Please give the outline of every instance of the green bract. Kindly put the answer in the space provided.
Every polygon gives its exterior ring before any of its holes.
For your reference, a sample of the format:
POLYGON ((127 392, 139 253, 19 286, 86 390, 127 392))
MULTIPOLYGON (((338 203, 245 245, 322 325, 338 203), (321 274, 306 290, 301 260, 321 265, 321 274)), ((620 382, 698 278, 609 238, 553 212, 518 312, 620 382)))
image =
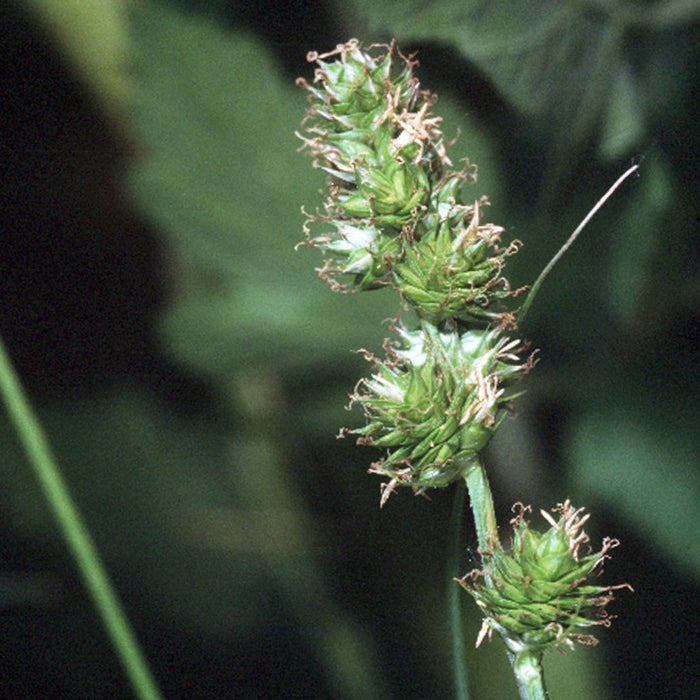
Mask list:
POLYGON ((609 626, 611 619, 604 608, 613 598, 612 591, 629 585, 605 587, 591 583, 600 574, 607 552, 619 544, 617 540, 605 538, 600 552, 582 554, 581 548, 588 543, 588 536, 582 528, 589 515, 581 516, 583 509, 576 509, 567 501, 554 510, 560 514, 558 522, 543 510, 543 515, 552 526, 544 534, 531 530, 524 516, 529 509, 517 504, 519 511, 511 523, 515 527, 511 554, 499 548, 481 552, 484 568, 472 572, 458 582, 473 596, 486 616, 477 644, 494 629, 502 634, 512 651, 527 649, 540 652, 552 647, 572 648, 575 641, 585 644, 596 644, 593 635, 581 634, 578 630, 598 625, 609 626))

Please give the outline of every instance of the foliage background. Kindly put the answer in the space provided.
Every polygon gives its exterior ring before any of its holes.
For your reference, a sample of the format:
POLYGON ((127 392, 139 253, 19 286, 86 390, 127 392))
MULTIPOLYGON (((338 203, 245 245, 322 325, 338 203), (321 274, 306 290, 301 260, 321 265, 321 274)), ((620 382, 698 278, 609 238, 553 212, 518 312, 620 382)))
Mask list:
MULTIPOLYGON (((297 152, 294 134, 306 105, 293 77, 311 74, 304 55, 356 36, 368 43, 396 37, 403 52, 419 50, 422 85, 439 93, 447 133, 461 134, 451 153, 480 165, 475 195, 489 194, 492 219, 526 244, 510 267, 514 285, 530 283, 582 216, 632 160, 641 163, 640 177, 619 192, 550 277, 529 316, 525 332, 542 354, 514 420, 507 421, 488 454, 502 524, 516 499, 546 508, 567 497, 591 511, 593 540, 610 533, 623 541, 605 570, 609 583, 628 581, 637 589, 614 603, 618 618, 596 648, 546 660, 553 698, 692 697, 697 677, 698 495, 698 86, 699 4, 681 0, 476 2, 372 0, 277 3, 38 0, 2 4, 2 205, 0 263, 0 327, 167 697, 450 698, 451 676, 445 605, 445 552, 452 492, 437 492, 428 500, 398 494, 379 512, 377 482, 364 473, 372 455, 334 437, 338 427, 359 418, 343 411, 347 393, 367 368, 352 348, 378 349, 396 301, 387 294, 334 295, 313 275, 316 253, 292 248, 301 237, 301 207, 317 205, 323 177, 297 152)), ((5 697, 129 697, 124 681, 5 418, 0 425, 0 525, 2 529, 0 663, 5 697)), ((510 698, 516 693, 499 642, 470 651, 470 676, 475 698, 510 698)), ((466 600, 469 633, 474 637, 480 621, 466 600)), ((467 518, 464 537, 473 549, 476 541, 467 518)), ((464 571, 474 566, 474 550, 465 552, 464 571)))

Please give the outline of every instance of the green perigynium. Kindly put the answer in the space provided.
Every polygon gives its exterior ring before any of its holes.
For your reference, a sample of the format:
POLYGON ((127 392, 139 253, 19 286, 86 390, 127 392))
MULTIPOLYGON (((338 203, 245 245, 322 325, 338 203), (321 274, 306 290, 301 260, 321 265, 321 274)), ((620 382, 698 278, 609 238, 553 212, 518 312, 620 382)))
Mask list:
POLYGON ((589 518, 567 501, 553 510, 559 513, 558 521, 545 511, 540 511, 551 527, 542 533, 531 529, 524 516, 531 508, 516 504, 518 512, 512 522, 514 533, 510 554, 499 547, 480 552, 484 568, 472 572, 458 581, 474 598, 486 616, 477 643, 494 630, 500 632, 512 652, 523 650, 542 652, 552 647, 573 648, 575 642, 594 645, 598 641, 591 634, 582 634, 579 630, 596 626, 610 626, 611 619, 604 607, 613 600, 613 591, 630 585, 601 586, 594 583, 600 574, 608 552, 619 544, 617 540, 604 538, 600 552, 583 551, 590 539, 582 527, 589 518))

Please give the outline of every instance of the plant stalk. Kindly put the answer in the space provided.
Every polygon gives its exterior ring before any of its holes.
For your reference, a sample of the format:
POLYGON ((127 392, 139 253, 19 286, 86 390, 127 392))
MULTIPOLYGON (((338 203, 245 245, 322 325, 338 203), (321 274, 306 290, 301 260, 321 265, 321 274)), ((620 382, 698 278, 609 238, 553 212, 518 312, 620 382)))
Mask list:
POLYGON ((5 405, 10 419, 24 448, 29 464, 35 475, 91 597, 114 649, 120 659, 135 695, 140 700, 159 700, 161 695, 111 582, 101 561, 96 547, 71 496, 49 447, 48 442, 25 394, 1 338, 0 339, 0 395, 5 405))
POLYGON ((526 649, 516 652, 508 652, 515 676, 521 700, 548 700, 549 696, 545 684, 542 663, 542 652, 534 652, 526 649))
POLYGON ((462 609, 462 592, 459 586, 455 585, 455 581, 460 575, 462 548, 462 531, 465 494, 465 484, 460 482, 456 486, 455 498, 450 521, 448 561, 448 586, 447 593, 449 617, 448 621, 452 644, 453 666, 455 700, 471 700, 469 695, 462 609))
POLYGON ((469 460, 465 466, 464 477, 469 494, 471 508, 475 524, 479 548, 483 551, 501 547, 498 535, 498 530, 493 499, 485 469, 481 457, 477 455, 469 460))

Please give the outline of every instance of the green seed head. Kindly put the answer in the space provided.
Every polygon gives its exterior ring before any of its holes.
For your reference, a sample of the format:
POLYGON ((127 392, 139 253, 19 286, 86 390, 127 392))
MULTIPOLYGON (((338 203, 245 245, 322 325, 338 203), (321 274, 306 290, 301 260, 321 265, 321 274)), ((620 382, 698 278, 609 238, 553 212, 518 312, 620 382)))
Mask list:
POLYGON ((405 107, 410 107, 418 91, 418 83, 412 74, 412 63, 406 59, 403 66, 396 66, 394 45, 379 47, 388 49, 387 53, 376 58, 361 49, 359 42, 354 38, 343 44, 339 44, 336 49, 325 54, 310 52, 307 57, 309 62, 316 63, 314 85, 308 85, 302 80, 298 81, 309 90, 317 106, 313 107, 334 131, 341 132, 350 130, 358 126, 370 126, 372 117, 378 117, 385 110, 387 86, 392 85, 391 93, 396 103, 405 107), (335 58, 331 63, 327 58, 335 58), (369 121, 366 115, 371 115, 369 121))
POLYGON ((576 509, 567 501, 554 510, 559 513, 558 521, 543 510, 542 514, 552 527, 543 533, 532 530, 524 517, 530 509, 516 503, 519 512, 511 522, 514 528, 512 552, 508 553, 499 548, 481 553, 485 568, 470 573, 458 582, 475 598, 486 617, 477 644, 495 629, 502 634, 512 651, 528 650, 540 652, 552 647, 572 648, 575 641, 585 644, 596 644, 596 639, 591 635, 581 634, 579 630, 597 625, 610 626, 611 618, 604 609, 613 598, 612 591, 629 585, 607 587, 591 584, 601 572, 603 562, 608 556, 607 552, 619 544, 618 540, 604 539, 600 553, 581 552, 589 541, 583 527, 589 516, 582 516, 583 509, 576 509))
POLYGON ((438 324, 451 319, 472 324, 504 326, 509 317, 500 301, 513 294, 501 273, 507 256, 517 251, 517 241, 505 248, 499 248, 500 227, 480 221, 486 198, 467 202, 462 195, 465 184, 475 181, 475 168, 468 165, 459 172, 445 170, 450 165, 438 118, 430 112, 434 99, 427 91, 421 91, 412 71, 417 63, 401 55, 394 46, 372 46, 364 51, 355 39, 327 54, 309 53, 309 60, 316 64, 313 85, 302 79, 297 82, 309 92, 309 105, 300 136, 315 165, 329 173, 328 191, 322 211, 308 217, 305 241, 328 255, 320 275, 337 290, 363 290, 389 285, 397 290, 406 304, 422 318, 438 324))
POLYGON ((329 195, 325 198, 324 211, 308 217, 307 226, 307 243, 329 254, 322 275, 336 288, 370 289, 388 283, 394 263, 403 257, 405 246, 402 236, 414 228, 427 212, 432 190, 448 161, 438 120, 428 112, 433 100, 429 93, 420 90, 413 73, 414 61, 399 55, 394 45, 361 50, 357 41, 352 40, 326 55, 309 54, 309 59, 317 65, 313 85, 300 78, 299 83, 309 91, 309 106, 300 136, 315 165, 329 173, 329 195), (354 279, 350 288, 336 280, 339 275, 352 275, 354 279), (320 235, 311 235, 310 226, 324 228, 320 235), (360 228, 368 228, 367 236, 355 235, 360 228), (382 55, 374 56, 382 48, 387 51, 382 55))
POLYGON ((519 244, 516 240, 503 250, 498 245, 503 228, 489 223, 483 225, 480 220, 480 210, 489 203, 485 197, 467 206, 455 196, 465 174, 459 173, 452 175, 433 192, 430 211, 435 213, 419 223, 413 235, 413 245, 406 246, 404 257, 393 266, 395 285, 405 301, 415 308, 419 315, 438 324, 450 318, 472 324, 501 323, 504 317, 503 306, 498 302, 513 295, 507 281, 501 274, 507 256, 517 252, 519 244))
POLYGON ((386 449, 386 457, 373 465, 370 471, 389 477, 390 490, 399 485, 408 485, 419 491, 429 487, 443 487, 462 477, 470 458, 486 446, 500 422, 502 410, 514 396, 506 394, 506 388, 516 381, 531 367, 532 357, 523 362, 518 358, 519 342, 508 340, 498 329, 459 331, 453 328, 440 331, 432 323, 424 323, 415 332, 397 328, 403 347, 386 344, 387 357, 383 361, 369 355, 374 362, 374 374, 358 384, 352 400, 362 406, 368 423, 362 428, 346 431, 359 436, 358 443, 386 449))

